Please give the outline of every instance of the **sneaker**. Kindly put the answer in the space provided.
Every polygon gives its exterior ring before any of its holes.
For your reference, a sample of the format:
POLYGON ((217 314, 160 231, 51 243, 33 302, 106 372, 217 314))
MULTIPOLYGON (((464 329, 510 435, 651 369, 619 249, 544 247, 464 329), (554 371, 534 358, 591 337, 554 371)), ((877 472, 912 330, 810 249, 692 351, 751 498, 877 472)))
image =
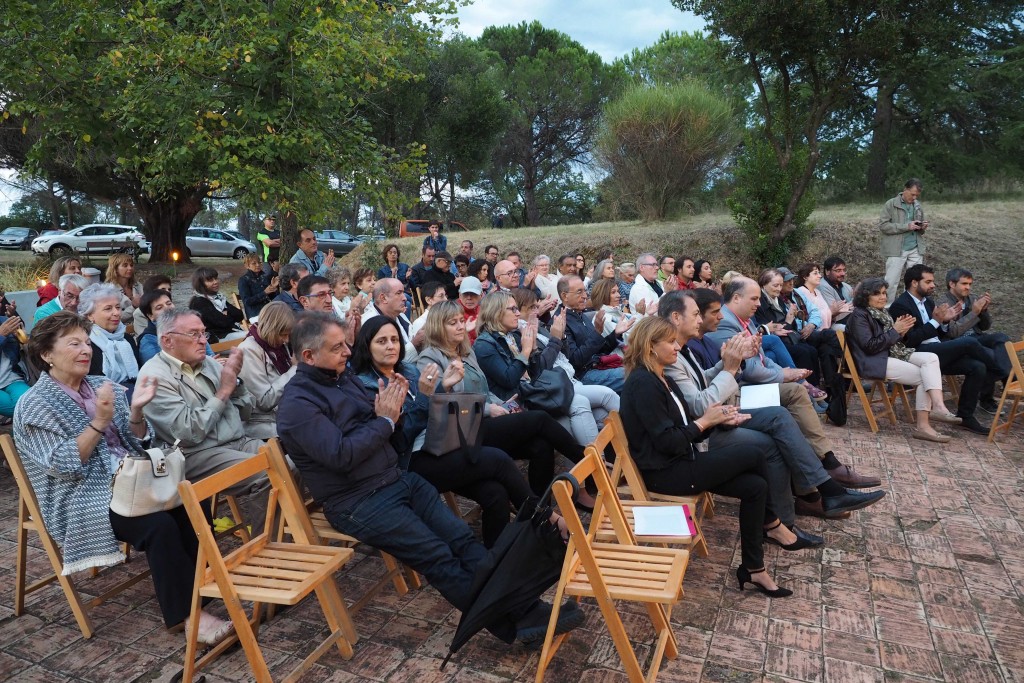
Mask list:
POLYGON ((817 414, 821 415, 826 413, 828 409, 829 405, 827 402, 818 402, 812 401, 812 406, 817 414))

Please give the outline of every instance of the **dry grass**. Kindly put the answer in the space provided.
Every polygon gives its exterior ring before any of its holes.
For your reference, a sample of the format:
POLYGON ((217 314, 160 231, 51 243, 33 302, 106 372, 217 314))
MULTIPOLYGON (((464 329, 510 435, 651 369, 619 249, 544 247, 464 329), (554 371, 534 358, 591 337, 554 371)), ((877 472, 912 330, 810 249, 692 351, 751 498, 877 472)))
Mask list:
MULTIPOLYGON (((541 252, 555 258, 564 253, 582 252, 591 264, 599 250, 613 248, 617 261, 632 260, 643 251, 710 258, 718 275, 732 269, 755 275, 758 269, 745 253, 743 236, 725 212, 698 215, 661 223, 627 222, 504 230, 491 229, 468 232, 479 255, 487 243, 497 244, 502 253, 519 250, 526 262, 541 252)), ((934 267, 941 280, 948 267, 965 266, 974 272, 976 291, 992 292, 995 327, 1018 339, 1024 332, 1024 300, 1018 298, 1024 277, 1024 201, 1000 200, 970 203, 933 203, 926 200, 924 205, 930 222, 928 264, 934 267)), ((850 282, 882 273, 883 263, 878 250, 879 235, 875 226, 881 207, 881 203, 829 206, 816 211, 810 219, 817 226, 805 248, 790 260, 791 267, 807 260, 821 261, 829 254, 839 254, 848 262, 850 282)), ((405 261, 412 264, 418 260, 422 237, 397 240, 405 261)), ((358 263, 362 246, 343 259, 346 266, 358 263)), ((449 237, 455 250, 461 236, 453 233, 449 237)))

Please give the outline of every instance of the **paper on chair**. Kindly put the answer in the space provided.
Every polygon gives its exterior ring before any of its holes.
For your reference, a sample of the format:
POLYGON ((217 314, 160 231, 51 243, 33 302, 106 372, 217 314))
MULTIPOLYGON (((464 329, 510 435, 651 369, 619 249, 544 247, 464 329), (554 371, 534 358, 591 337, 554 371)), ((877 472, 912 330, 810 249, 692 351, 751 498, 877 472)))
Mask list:
POLYGON ((779 384, 763 384, 761 385, 745 385, 741 387, 740 400, 740 410, 748 410, 767 407, 781 406, 779 384))
POLYGON ((633 506, 634 533, 639 536, 664 536, 687 537, 693 536, 694 530, 690 517, 688 505, 669 505, 642 506, 633 506))

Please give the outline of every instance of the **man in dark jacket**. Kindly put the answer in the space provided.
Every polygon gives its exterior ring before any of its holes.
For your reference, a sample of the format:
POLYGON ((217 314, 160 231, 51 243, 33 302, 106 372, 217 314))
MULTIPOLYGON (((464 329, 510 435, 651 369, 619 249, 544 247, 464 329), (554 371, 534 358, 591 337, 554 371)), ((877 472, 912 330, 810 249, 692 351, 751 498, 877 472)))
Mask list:
MULTIPOLYGON (((278 431, 282 443, 333 527, 391 555, 423 574, 452 606, 464 611, 468 606, 476 568, 486 555, 485 547, 475 539, 468 526, 442 503, 437 490, 418 475, 400 470, 397 451, 391 443, 409 385, 399 374, 373 399, 356 376, 345 368, 351 354, 343 324, 329 313, 312 312, 301 315, 291 333, 291 345, 299 360, 295 377, 286 385, 278 412, 278 431)), ((523 640, 543 639, 549 607, 537 601, 525 615, 506 615, 517 624, 517 637, 523 640)), ((575 616, 559 617, 563 632, 582 622, 582 612, 570 610, 575 616)))
POLYGON ((934 270, 922 263, 907 269, 904 278, 905 290, 888 309, 894 321, 903 315, 912 315, 916 323, 906 334, 903 341, 905 345, 918 351, 934 353, 938 356, 942 375, 964 375, 956 415, 962 419, 961 427, 979 434, 988 434, 989 426, 981 424, 974 415, 987 372, 1000 373, 999 367, 975 338, 968 336, 952 339, 949 335, 949 323, 957 318, 962 311, 962 303, 952 306, 947 303, 935 304, 930 297, 935 289, 934 270))
POLYGON ((587 291, 582 279, 573 274, 558 280, 557 291, 567 312, 565 336, 563 343, 563 352, 574 367, 577 379, 586 384, 595 384, 609 387, 618 393, 622 391, 625 381, 623 367, 600 369, 596 367, 599 356, 612 353, 617 347, 625 332, 631 328, 637 318, 623 318, 609 335, 602 335, 598 330, 604 327, 604 311, 597 311, 592 322, 583 313, 588 298, 587 291))

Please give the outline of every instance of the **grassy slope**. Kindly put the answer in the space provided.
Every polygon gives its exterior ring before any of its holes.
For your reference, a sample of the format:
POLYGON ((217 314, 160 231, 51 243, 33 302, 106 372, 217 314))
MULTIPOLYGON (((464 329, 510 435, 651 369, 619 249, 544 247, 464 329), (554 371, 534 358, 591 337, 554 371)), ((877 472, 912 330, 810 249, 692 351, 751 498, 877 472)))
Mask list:
MULTIPOLYGON (((652 224, 625 222, 503 230, 489 229, 470 232, 478 255, 487 243, 497 244, 502 253, 516 249, 528 260, 540 252, 556 258, 563 253, 580 251, 591 264, 599 249, 613 248, 618 262, 635 259, 637 254, 646 251, 711 259, 717 277, 731 268, 752 275, 759 271, 743 250, 743 236, 726 213, 713 213, 686 217, 680 220, 652 224)), ((1020 291, 1024 276, 1024 201, 1014 200, 955 203, 928 202, 926 196, 924 206, 930 222, 928 264, 934 267, 940 280, 948 268, 959 265, 969 268, 975 274, 975 290, 992 292, 995 327, 1019 339, 1024 332, 1024 299, 1020 291)), ((810 220, 817 226, 804 250, 789 261, 792 268, 809 258, 820 262, 829 254, 839 254, 847 261, 852 284, 867 276, 883 274, 883 263, 878 250, 879 235, 875 226, 881 207, 881 203, 831 206, 815 211, 810 220)), ((406 263, 416 263, 422 239, 397 240, 406 263)), ((362 247, 343 260, 350 268, 358 263, 362 247)), ((450 235, 453 242, 460 236, 450 235)))

